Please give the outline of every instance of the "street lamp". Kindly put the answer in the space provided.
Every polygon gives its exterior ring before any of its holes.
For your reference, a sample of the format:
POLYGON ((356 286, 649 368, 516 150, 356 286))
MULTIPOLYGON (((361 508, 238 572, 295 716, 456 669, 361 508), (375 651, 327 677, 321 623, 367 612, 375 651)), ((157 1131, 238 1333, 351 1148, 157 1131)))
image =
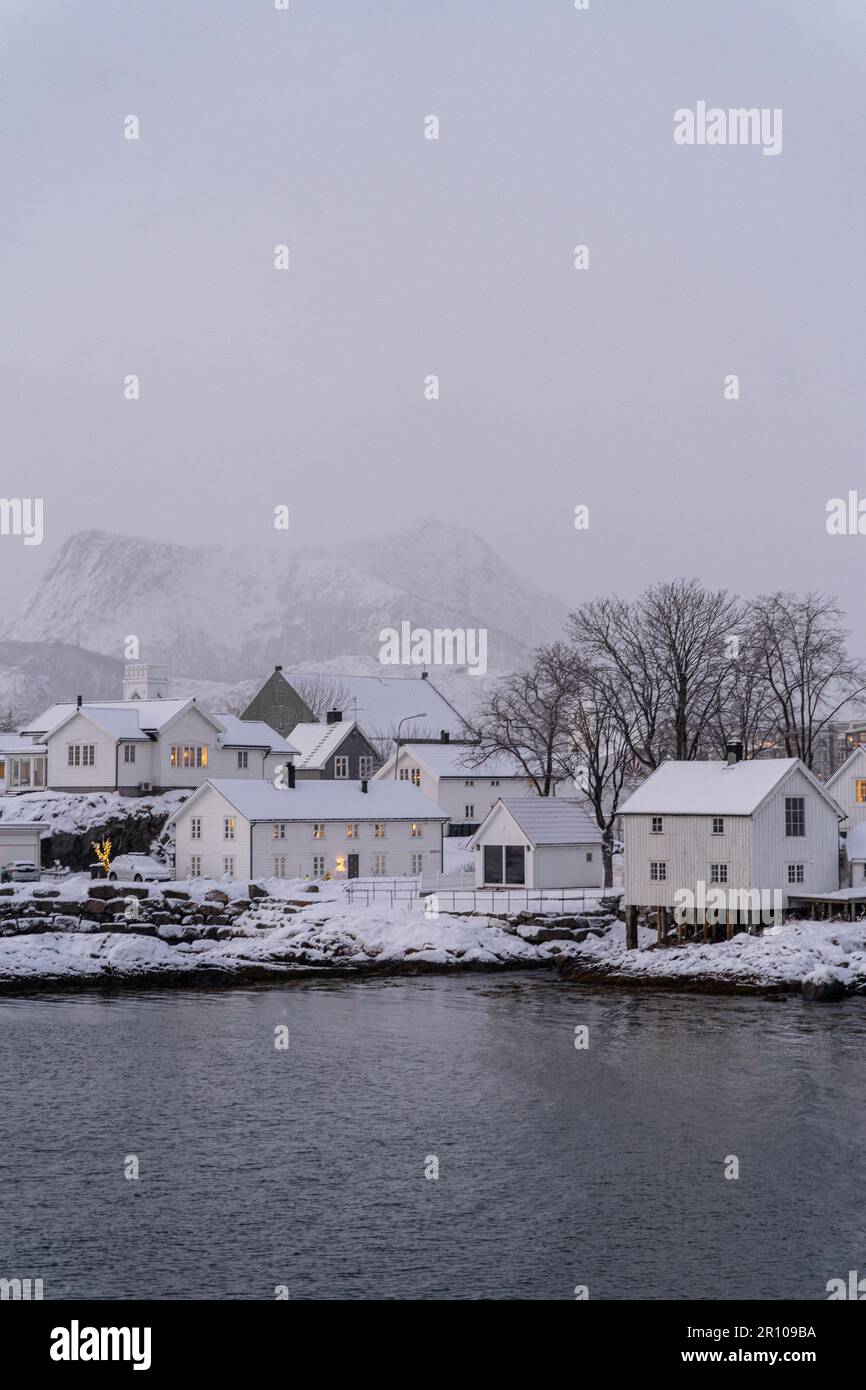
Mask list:
POLYGON ((396 738, 395 767, 394 776, 394 780, 397 780, 397 768, 399 757, 399 752, 401 740, 400 733, 403 724, 412 720, 428 717, 425 711, 421 713, 405 717, 398 722, 398 732, 396 738))

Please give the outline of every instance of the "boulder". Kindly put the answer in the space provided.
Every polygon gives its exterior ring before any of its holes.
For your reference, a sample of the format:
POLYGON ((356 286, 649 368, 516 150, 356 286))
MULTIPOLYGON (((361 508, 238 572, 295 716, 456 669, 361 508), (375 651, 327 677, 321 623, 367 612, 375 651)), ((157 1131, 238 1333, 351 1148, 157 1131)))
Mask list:
POLYGON ((41 899, 50 898, 60 898, 60 890, 48 888, 37 888, 33 890, 33 897, 41 899))
POLYGON ((107 906, 106 901, 100 898, 90 898, 83 906, 82 910, 83 916, 93 919, 101 919, 105 914, 107 906))
POLYGON ((88 893, 91 898, 102 899, 106 899, 115 898, 124 891, 117 884, 105 882, 96 882, 90 884, 88 888, 88 893))
POLYGON ((205 893, 203 901, 206 903, 217 903, 225 905, 229 902, 229 895, 223 891, 218 889, 210 889, 205 893))
POLYGON ((249 883, 248 896, 251 900, 256 899, 266 898, 270 896, 266 889, 255 883, 249 883))
POLYGON ((15 896, 15 888, 11 886, 0 886, 0 896, 15 896))
POLYGON ((804 999, 814 1002, 832 1002, 843 998, 846 992, 845 981, 831 969, 827 967, 819 967, 803 978, 801 985, 801 991, 804 999))
POLYGON ((190 900, 191 896, 189 892, 183 890, 173 889, 162 889, 162 896, 167 899, 174 899, 186 901, 190 900))

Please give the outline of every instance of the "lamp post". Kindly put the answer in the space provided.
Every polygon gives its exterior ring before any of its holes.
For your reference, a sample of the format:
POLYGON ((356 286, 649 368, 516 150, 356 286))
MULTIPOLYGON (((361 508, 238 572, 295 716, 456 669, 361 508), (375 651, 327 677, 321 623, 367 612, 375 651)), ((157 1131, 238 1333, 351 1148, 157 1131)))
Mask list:
POLYGON ((395 767, 394 776, 394 780, 397 780, 398 763, 401 740, 400 731, 403 724, 412 720, 428 717, 425 711, 421 713, 405 717, 398 722, 398 732, 396 738, 395 767))

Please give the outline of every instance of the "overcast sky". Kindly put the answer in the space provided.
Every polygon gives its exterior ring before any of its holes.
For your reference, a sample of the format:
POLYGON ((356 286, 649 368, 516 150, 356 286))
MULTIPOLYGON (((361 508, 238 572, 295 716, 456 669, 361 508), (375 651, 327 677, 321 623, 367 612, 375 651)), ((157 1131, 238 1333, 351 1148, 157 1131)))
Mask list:
POLYGON ((742 592, 822 585, 857 609, 866 573, 866 536, 827 536, 826 499, 866 487, 864 460, 864 143, 866 139, 866 3, 853 0, 591 0, 588 13, 565 0, 293 0, 287 14, 267 0, 3 0, 0 168, 2 183, 2 497, 44 497, 45 544, 0 536, 1 610, 29 588, 70 530, 93 526, 179 541, 274 544, 273 506, 290 505, 294 544, 340 542, 429 516, 474 528, 524 572, 571 602, 614 588, 630 594, 656 579, 691 573, 742 592), (782 108, 783 149, 775 158, 756 147, 677 147, 672 113, 695 105, 782 108), (124 401, 124 377, 139 375, 141 400, 124 401), (424 376, 439 374, 440 400, 424 400, 424 376), (573 529, 574 506, 590 506, 590 530, 573 529), (575 244, 590 246, 589 270, 573 269, 575 244), (724 400, 726 374, 739 375, 740 400, 724 400), (290 270, 274 270, 276 244, 290 247, 290 270), (424 139, 425 116, 440 119, 439 141, 424 139), (140 140, 123 138, 127 115, 139 117, 140 140))

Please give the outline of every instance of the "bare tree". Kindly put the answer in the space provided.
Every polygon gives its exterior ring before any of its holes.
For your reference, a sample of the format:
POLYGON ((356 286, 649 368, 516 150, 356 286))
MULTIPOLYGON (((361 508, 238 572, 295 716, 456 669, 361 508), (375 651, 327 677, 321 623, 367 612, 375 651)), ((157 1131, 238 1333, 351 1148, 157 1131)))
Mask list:
POLYGON ((554 795, 557 776, 573 775, 576 756, 571 727, 571 716, 574 703, 576 672, 574 653, 565 643, 557 643, 537 649, 529 667, 504 678, 486 699, 471 725, 471 735, 478 744, 467 760, 479 768, 493 754, 508 755, 517 763, 540 796, 554 795))
POLYGON ((571 715, 571 730, 576 759, 574 785, 579 797, 585 800, 601 833, 605 888, 612 885, 613 829, 633 762, 629 743, 624 735, 616 712, 608 700, 605 679, 593 668, 582 668, 579 673, 571 715))
POLYGON ((707 591, 695 580, 679 580, 655 585, 633 603, 611 597, 583 604, 572 616, 571 632, 583 663, 595 667, 633 758, 648 770, 655 768, 667 755, 687 761, 705 756, 711 734, 711 722, 732 679, 731 662, 725 657, 729 638, 743 625, 742 603, 725 590, 707 591))
POLYGON ((328 710, 339 710, 350 718, 354 717, 351 694, 348 687, 341 680, 339 676, 332 676, 322 672, 313 672, 306 674, 291 674, 291 686, 310 709, 316 722, 324 722, 328 710))
POLYGON ((783 591, 758 597, 751 605, 753 641, 770 693, 770 727, 787 756, 798 757, 811 769, 818 738, 846 703, 866 692, 866 667, 847 653, 848 632, 842 625, 843 614, 835 600, 814 591, 801 596, 783 591))

